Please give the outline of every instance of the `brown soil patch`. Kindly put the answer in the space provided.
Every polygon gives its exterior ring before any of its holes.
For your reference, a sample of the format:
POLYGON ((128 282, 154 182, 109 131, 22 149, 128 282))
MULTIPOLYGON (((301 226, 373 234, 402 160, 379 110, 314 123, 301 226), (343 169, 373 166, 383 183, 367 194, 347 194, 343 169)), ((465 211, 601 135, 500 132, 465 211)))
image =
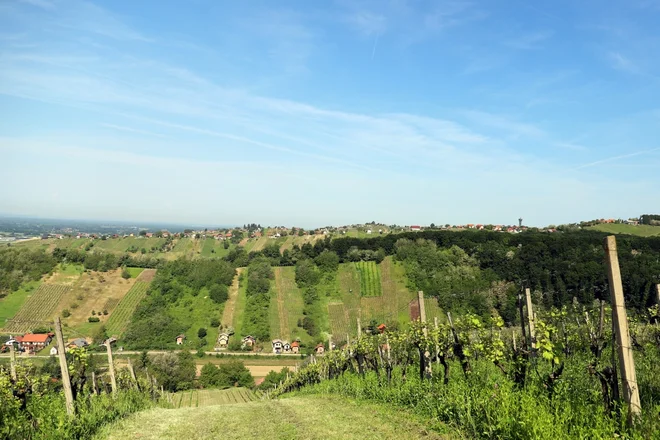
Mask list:
MULTIPOLYGON (((68 309, 72 315, 64 320, 70 326, 75 326, 87 322, 87 318, 92 316, 91 311, 102 312, 105 307, 114 307, 125 295, 135 282, 135 279, 122 279, 121 274, 121 269, 112 271, 83 273, 73 287, 62 299, 57 308, 57 315, 64 309, 68 309), (72 306, 77 303, 77 307, 72 306)), ((108 309, 109 314, 98 316, 103 324, 108 319, 112 310, 108 309)))
POLYGON ((228 290, 228 298, 225 304, 222 317, 222 325, 226 327, 231 326, 233 322, 233 318, 239 287, 239 278, 244 268, 238 268, 235 276, 231 285, 228 290))
POLYGON ((154 278, 156 273, 156 269, 145 269, 145 270, 141 272, 139 276, 137 277, 136 281, 151 282, 154 278))

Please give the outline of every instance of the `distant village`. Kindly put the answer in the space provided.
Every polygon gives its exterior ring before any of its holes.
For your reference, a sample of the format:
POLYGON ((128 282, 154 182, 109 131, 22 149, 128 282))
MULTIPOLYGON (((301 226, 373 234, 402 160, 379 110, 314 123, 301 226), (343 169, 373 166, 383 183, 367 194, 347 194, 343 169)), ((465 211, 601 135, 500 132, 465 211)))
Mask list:
POLYGON ((640 224, 639 218, 621 219, 598 219, 556 226, 552 225, 541 228, 525 226, 521 217, 516 224, 486 224, 474 223, 437 225, 433 223, 429 225, 404 225, 406 226, 380 224, 375 222, 340 226, 329 226, 307 230, 302 228, 281 226, 265 227, 255 224, 245 225, 241 227, 208 229, 188 229, 178 232, 171 232, 165 229, 154 231, 145 228, 135 232, 127 233, 115 233, 109 234, 77 231, 71 228, 65 228, 42 234, 38 236, 30 236, 23 234, 4 234, 0 232, 0 242, 9 242, 21 240, 38 238, 45 239, 83 238, 98 239, 111 239, 131 237, 158 238, 181 238, 200 239, 213 238, 217 240, 227 240, 249 238, 261 238, 264 234, 268 234, 268 238, 275 239, 291 235, 306 236, 331 234, 340 236, 349 234, 357 230, 360 235, 380 235, 393 233, 412 232, 427 230, 484 230, 517 234, 527 230, 531 230, 551 233, 564 230, 593 226, 599 224, 621 224, 636 225, 640 224))

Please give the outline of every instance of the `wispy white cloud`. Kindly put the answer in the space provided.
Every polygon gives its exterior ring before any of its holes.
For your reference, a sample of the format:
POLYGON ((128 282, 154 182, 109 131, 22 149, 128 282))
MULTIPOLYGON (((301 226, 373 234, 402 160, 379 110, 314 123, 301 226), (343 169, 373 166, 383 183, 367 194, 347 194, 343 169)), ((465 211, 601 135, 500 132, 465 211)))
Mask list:
POLYGON ((20 0, 20 2, 48 10, 51 10, 55 8, 55 4, 49 1, 45 0, 20 0))
POLYGON ((577 170, 590 167, 606 163, 620 160, 642 155, 645 155, 656 151, 660 151, 660 148, 655 148, 653 149, 643 150, 631 153, 607 158, 588 163, 578 166, 573 169, 577 170))
POLYGON ((635 74, 640 73, 640 69, 638 65, 630 59, 618 52, 608 52, 608 58, 613 68, 630 73, 634 73, 635 74))
POLYGON ((114 124, 106 123, 100 123, 101 126, 115 130, 133 133, 159 137, 162 138, 166 137, 164 135, 145 130, 128 127, 114 124))
POLYGON ((513 38, 507 39, 504 41, 504 45, 515 49, 526 50, 530 50, 540 48, 542 43, 548 40, 554 35, 554 31, 539 31, 531 33, 520 35, 513 38))
POLYGON ((348 15, 346 21, 360 33, 368 36, 381 35, 387 30, 387 18, 382 15, 368 11, 360 10, 348 15))

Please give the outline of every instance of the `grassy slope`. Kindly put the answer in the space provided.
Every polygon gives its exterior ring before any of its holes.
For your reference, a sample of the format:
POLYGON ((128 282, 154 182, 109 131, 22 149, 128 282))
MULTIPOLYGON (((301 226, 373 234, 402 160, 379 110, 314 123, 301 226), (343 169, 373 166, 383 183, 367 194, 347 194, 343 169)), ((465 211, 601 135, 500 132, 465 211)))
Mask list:
POLYGON ((613 224, 612 224, 600 224, 587 228, 613 234, 624 234, 635 235, 645 237, 656 236, 660 235, 660 226, 642 225, 613 224))
POLYGON ((235 332, 234 338, 241 340, 243 336, 247 336, 242 334, 242 328, 243 316, 245 308, 246 302, 246 294, 248 271, 246 267, 242 272, 242 276, 239 280, 239 286, 238 293, 235 304, 233 316, 233 325, 235 332))
POLYGON ((154 409, 139 413, 123 421, 105 428, 96 438, 121 440, 138 438, 143 439, 173 439, 184 438, 189 440, 221 438, 226 439, 251 439, 255 438, 284 439, 413 439, 421 438, 436 439, 443 438, 428 430, 418 421, 403 412, 393 410, 381 405, 355 401, 333 396, 306 396, 274 400, 265 400, 239 404, 175 409, 154 409))
POLYGON ((18 311, 27 299, 40 285, 42 281, 31 281, 23 284, 20 289, 11 293, 3 299, 0 299, 0 329, 4 326, 6 320, 13 318, 18 311))
POLYGON ((187 342, 192 344, 198 342, 198 329, 203 327, 207 329, 206 344, 204 348, 207 351, 212 351, 218 336, 218 331, 217 327, 211 327, 210 322, 213 317, 221 320, 224 304, 215 304, 208 296, 208 291, 204 287, 197 296, 193 296, 190 292, 186 292, 176 303, 168 306, 168 311, 182 323, 191 327, 186 331, 187 342))

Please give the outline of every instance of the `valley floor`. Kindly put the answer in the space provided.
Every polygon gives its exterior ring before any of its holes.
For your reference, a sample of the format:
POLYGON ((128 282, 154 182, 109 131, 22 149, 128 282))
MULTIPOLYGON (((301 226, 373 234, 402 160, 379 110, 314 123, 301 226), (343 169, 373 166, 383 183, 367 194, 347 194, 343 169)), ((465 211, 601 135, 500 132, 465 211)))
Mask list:
POLYGON ((154 409, 139 413, 125 420, 107 427, 97 436, 97 440, 158 439, 181 439, 192 440, 221 438, 226 439, 372 439, 435 439, 448 438, 429 430, 406 413, 375 404, 354 401, 332 396, 304 396, 272 400, 263 400, 244 403, 217 405, 194 408, 164 409, 154 409))

